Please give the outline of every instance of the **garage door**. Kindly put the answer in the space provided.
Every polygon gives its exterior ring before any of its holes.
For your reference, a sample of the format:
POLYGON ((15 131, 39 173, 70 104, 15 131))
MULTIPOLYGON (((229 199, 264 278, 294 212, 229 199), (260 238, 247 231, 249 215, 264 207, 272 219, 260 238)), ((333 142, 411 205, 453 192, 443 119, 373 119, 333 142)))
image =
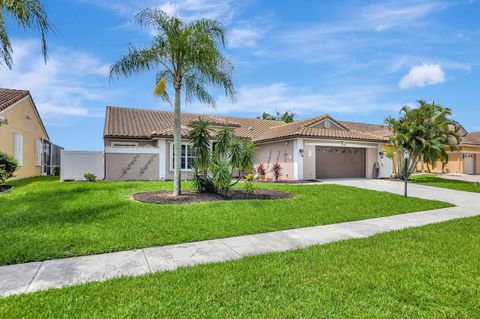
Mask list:
POLYGON ((333 178, 364 178, 366 175, 366 149, 362 148, 327 147, 317 146, 316 149, 316 179, 333 178))
POLYGON ((464 164, 464 174, 474 174, 475 172, 475 154, 463 154, 464 164))

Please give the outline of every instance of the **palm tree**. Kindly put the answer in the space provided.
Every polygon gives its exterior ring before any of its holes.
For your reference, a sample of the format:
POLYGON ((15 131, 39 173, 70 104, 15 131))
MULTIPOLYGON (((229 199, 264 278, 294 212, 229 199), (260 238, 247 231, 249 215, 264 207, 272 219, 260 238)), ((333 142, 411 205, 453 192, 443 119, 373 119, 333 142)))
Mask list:
POLYGON ((276 114, 277 115, 272 115, 266 112, 263 112, 262 115, 258 116, 257 115, 257 119, 269 120, 273 120, 282 121, 286 123, 289 123, 294 122, 294 119, 296 115, 295 113, 286 111, 283 114, 277 111, 276 114))
POLYGON ((155 33, 152 44, 147 47, 139 49, 130 46, 128 54, 111 66, 110 77, 130 76, 139 72, 153 70, 157 71, 154 95, 162 98, 166 101, 171 102, 167 90, 167 84, 172 85, 175 93, 174 100, 174 181, 173 195, 179 195, 181 191, 181 121, 181 99, 182 91, 187 102, 196 99, 215 108, 215 100, 208 92, 206 86, 211 85, 223 87, 226 96, 234 100, 235 92, 231 77, 233 66, 229 60, 225 58, 219 50, 218 46, 225 47, 225 28, 219 21, 208 19, 202 19, 186 23, 176 17, 169 17, 163 11, 155 9, 146 9, 135 15, 134 19, 140 26, 152 28, 155 33))
POLYGON ((290 123, 294 122, 294 117, 295 119, 296 114, 292 112, 288 112, 288 111, 282 114, 281 115, 278 111, 277 114, 277 120, 280 120, 286 123, 290 123))
POLYGON ((13 20, 17 22, 18 26, 23 29, 37 29, 41 35, 41 46, 45 63, 48 57, 48 50, 46 40, 46 35, 49 31, 53 31, 53 27, 48 20, 47 14, 41 4, 38 0, 0 0, 0 57, 11 70, 13 63, 12 57, 13 51, 6 27, 6 16, 10 16, 13 20))
POLYGON ((389 126, 393 134, 389 141, 394 145, 397 155, 396 176, 402 178, 407 178, 414 172, 419 160, 423 157, 427 164, 434 166, 439 160, 444 166, 448 160, 447 149, 454 150, 460 141, 459 133, 460 127, 459 123, 449 118, 452 114, 450 109, 437 104, 420 100, 418 108, 411 108, 407 106, 402 107, 400 111, 401 115, 399 119, 391 118, 387 118, 386 122, 389 126), (401 159, 401 155, 407 151, 410 153, 410 163, 406 170, 407 174, 405 177, 405 163, 401 159))

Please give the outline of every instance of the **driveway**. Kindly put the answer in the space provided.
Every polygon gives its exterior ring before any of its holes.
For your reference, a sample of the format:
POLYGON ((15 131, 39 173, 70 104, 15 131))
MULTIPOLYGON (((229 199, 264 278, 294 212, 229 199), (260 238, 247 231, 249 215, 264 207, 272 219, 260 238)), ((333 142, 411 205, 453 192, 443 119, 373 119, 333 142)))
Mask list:
MULTIPOLYGON (((477 193, 466 192, 440 188, 411 183, 408 183, 408 192, 409 196, 425 199, 442 201, 450 203, 460 207, 470 207, 480 211, 480 195, 477 193)), ((396 181, 379 179, 340 179, 336 180, 324 180, 323 183, 328 184, 335 184, 355 187, 372 190, 388 192, 403 195, 404 193, 404 182, 400 181, 396 181)))
POLYGON ((460 174, 440 174, 442 175, 438 175, 438 177, 448 179, 464 181, 471 182, 480 182, 480 175, 476 175, 460 174))

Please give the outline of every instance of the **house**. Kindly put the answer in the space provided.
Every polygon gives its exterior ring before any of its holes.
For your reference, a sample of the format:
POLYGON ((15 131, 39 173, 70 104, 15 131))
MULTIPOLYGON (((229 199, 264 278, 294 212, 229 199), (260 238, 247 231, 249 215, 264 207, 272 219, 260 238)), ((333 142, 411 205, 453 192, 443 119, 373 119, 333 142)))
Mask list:
MULTIPOLYGON (((217 116, 182 113, 182 134, 185 138, 189 132, 188 124, 200 118, 206 119, 215 125, 229 124, 238 137, 252 140, 256 145, 255 165, 262 163, 267 167, 267 177, 271 177, 271 166, 278 161, 282 167, 283 178, 293 180, 333 178, 358 178, 389 177, 392 172, 391 160, 383 155, 388 143, 389 129, 383 125, 338 121, 328 115, 324 115, 287 124, 279 121, 223 116, 217 116)), ((105 162, 105 174, 107 180, 152 180, 173 178, 173 135, 174 121, 173 113, 153 110, 115 107, 107 107, 104 132, 105 162)), ((182 148, 182 178, 188 178, 194 155, 193 150, 185 139, 182 148)))
POLYGON ((461 137, 460 142, 456 150, 451 151, 447 149, 448 155, 448 163, 443 167, 441 162, 437 162, 434 168, 428 167, 424 164, 422 170, 420 162, 418 170, 421 171, 427 171, 429 168, 431 172, 438 173, 455 173, 476 175, 480 173, 480 132, 468 132, 462 128, 461 137))
POLYGON ((19 167, 15 173, 15 178, 23 178, 42 175, 52 174, 60 153, 58 147, 50 143, 48 134, 38 112, 30 92, 26 90, 17 90, 0 88, 0 151, 8 154, 14 157, 19 163, 19 167))

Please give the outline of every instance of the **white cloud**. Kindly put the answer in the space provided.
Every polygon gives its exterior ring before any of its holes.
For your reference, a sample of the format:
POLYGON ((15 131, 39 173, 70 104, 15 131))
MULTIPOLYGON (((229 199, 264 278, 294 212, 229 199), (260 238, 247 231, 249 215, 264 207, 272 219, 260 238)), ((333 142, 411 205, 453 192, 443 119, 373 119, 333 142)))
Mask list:
POLYGON ((186 20, 195 20, 201 18, 219 19, 225 23, 230 21, 233 17, 234 3, 230 0, 169 0, 165 1, 159 0, 118 0, 114 1, 108 0, 77 0, 80 2, 98 6, 104 8, 124 17, 131 18, 132 15, 146 8, 158 8, 170 15, 176 15, 186 20))
POLYGON ((57 121, 64 116, 98 117, 103 116, 103 111, 97 110, 87 107, 91 102, 97 103, 108 97, 108 93, 91 83, 99 77, 103 78, 107 85, 108 65, 103 63, 88 53, 68 50, 64 48, 58 48, 50 53, 50 57, 46 65, 38 49, 39 45, 38 40, 27 40, 17 41, 13 40, 14 54, 14 65, 12 70, 0 65, 0 87, 30 90, 39 111, 44 119, 57 121))
POLYGON ((434 64, 425 63, 413 66, 410 70, 408 74, 403 77, 399 83, 399 87, 404 89, 416 86, 421 87, 437 84, 445 81, 445 76, 444 72, 439 64, 434 64))
MULTIPOLYGON (((314 92, 309 88, 291 86, 285 83, 274 83, 267 85, 247 86, 243 86, 238 89, 237 101, 233 104, 223 96, 218 97, 217 102, 216 113, 223 114, 228 114, 234 112, 238 112, 254 114, 258 114, 264 111, 269 112, 282 111, 292 111, 300 115, 305 114, 340 113, 363 114, 378 110, 397 110, 400 103, 387 102, 387 103, 380 101, 380 97, 389 93, 386 88, 379 86, 375 86, 350 88, 346 88, 340 92, 326 92, 324 93, 314 92)), ((196 103, 186 108, 192 111, 212 113, 212 109, 207 106, 196 103)))
POLYGON ((263 33, 261 30, 251 27, 240 27, 232 29, 227 36, 228 42, 228 46, 233 48, 246 47, 255 47, 257 44, 257 42, 261 37, 263 33))
POLYGON ((411 23, 425 22, 425 18, 435 12, 443 9, 447 6, 443 2, 437 1, 425 1, 421 2, 413 1, 404 1, 400 2, 396 1, 387 1, 380 4, 369 5, 359 12, 358 19, 362 26, 380 31, 396 27, 411 27, 411 23))

